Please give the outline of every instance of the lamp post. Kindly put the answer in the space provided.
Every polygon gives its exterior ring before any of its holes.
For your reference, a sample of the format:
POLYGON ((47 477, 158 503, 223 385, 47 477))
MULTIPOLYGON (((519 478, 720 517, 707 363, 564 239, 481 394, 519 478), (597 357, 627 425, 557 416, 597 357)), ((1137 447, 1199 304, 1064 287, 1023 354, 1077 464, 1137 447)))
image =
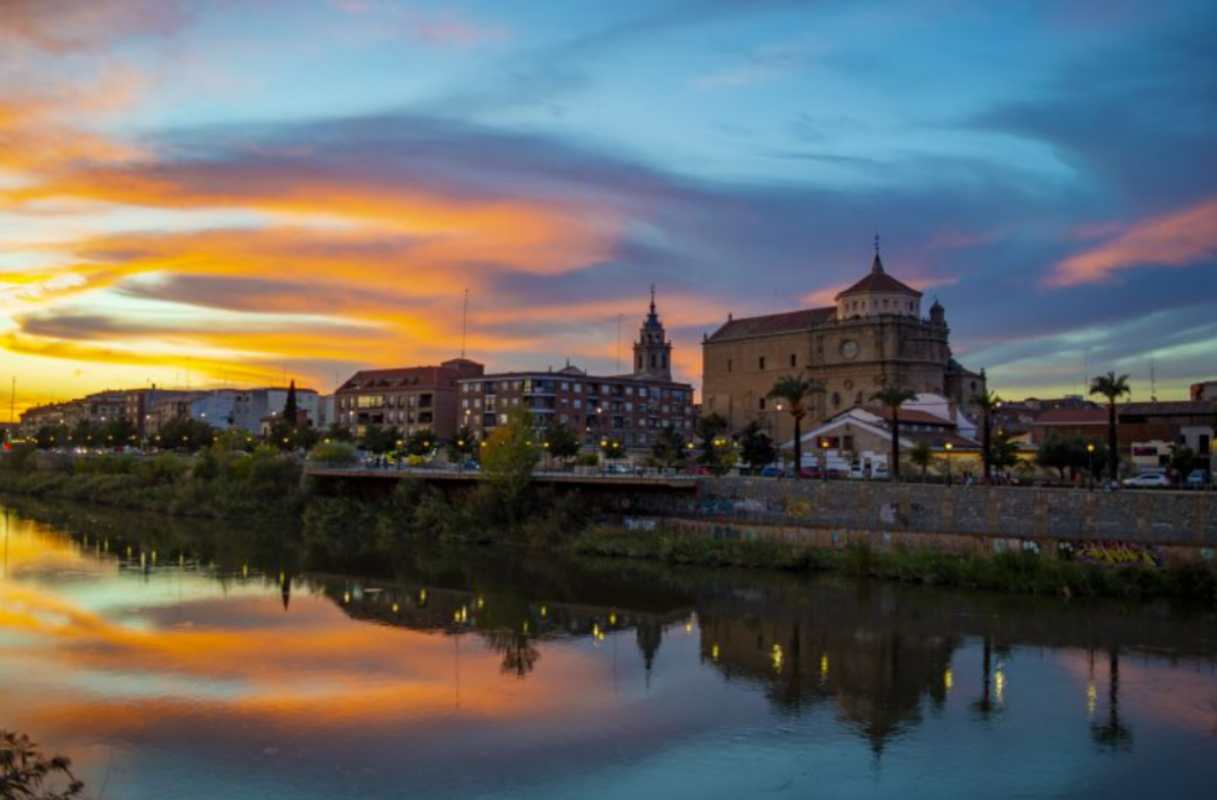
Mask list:
POLYGON ((946 442, 944 445, 944 449, 946 453, 947 469, 947 485, 952 486, 952 476, 951 451, 953 450, 953 446, 951 442, 946 442))
POLYGON ((1093 455, 1095 450, 1095 446, 1093 442, 1088 442, 1086 446, 1088 457, 1088 482, 1089 488, 1092 492, 1094 488, 1093 455))
POLYGON ((822 464, 822 480, 827 483, 828 477, 828 453, 829 443, 828 439, 821 439, 822 464))

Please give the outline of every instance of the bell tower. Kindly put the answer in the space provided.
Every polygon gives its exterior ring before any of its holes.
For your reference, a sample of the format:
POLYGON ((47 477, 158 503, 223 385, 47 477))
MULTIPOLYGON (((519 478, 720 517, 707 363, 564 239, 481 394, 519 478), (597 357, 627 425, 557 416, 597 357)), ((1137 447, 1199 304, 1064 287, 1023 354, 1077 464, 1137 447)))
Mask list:
POLYGON ((670 381, 671 377, 670 357, 672 344, 666 338, 666 332, 657 314, 655 300, 655 288, 652 284, 649 311, 640 329, 638 341, 634 342, 634 376, 670 381))

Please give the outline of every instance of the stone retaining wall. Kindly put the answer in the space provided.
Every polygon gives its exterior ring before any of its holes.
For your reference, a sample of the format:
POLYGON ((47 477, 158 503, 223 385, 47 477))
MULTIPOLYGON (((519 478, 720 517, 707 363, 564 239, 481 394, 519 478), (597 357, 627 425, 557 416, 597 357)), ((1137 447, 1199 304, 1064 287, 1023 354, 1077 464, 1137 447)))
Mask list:
POLYGON ((1172 545, 1211 550, 1217 546, 1217 497, 1208 492, 1139 491, 1091 492, 1069 489, 965 486, 853 481, 801 481, 752 478, 707 478, 700 481, 696 496, 635 497, 630 513, 786 527, 954 535, 1051 542, 1132 542, 1156 546, 1172 545))

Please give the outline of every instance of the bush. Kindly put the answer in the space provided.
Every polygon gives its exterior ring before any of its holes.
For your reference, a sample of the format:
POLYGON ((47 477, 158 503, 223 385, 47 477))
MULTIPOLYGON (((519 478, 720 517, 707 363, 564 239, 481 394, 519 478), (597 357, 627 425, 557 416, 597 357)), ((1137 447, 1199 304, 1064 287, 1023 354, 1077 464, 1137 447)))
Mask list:
POLYGON ((357 463, 358 457, 356 448, 348 442, 338 441, 331 441, 318 444, 308 453, 308 460, 330 466, 344 466, 357 463))

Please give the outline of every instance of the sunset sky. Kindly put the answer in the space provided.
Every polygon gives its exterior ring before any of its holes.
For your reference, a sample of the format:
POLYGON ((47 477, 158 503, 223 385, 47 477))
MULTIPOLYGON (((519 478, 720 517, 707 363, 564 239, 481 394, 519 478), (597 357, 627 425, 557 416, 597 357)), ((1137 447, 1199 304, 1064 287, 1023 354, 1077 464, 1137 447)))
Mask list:
POLYGON ((287 376, 326 392, 356 368, 439 362, 460 352, 462 291, 470 291, 468 354, 498 370, 575 362, 594 371, 615 369, 618 314, 626 357, 654 282, 681 379, 700 383, 700 339, 726 318, 820 304, 867 269, 876 232, 888 270, 945 304, 956 354, 1006 397, 1079 391, 1086 370, 1131 372, 1135 399, 1148 398, 1151 360, 1160 397, 1183 397, 1188 383, 1217 375, 1217 2, 1058 0, 1043 3, 742 1, 738 0, 411 3, 388 0, 0 0, 0 379, 18 378, 17 408, 109 387, 281 383, 287 376))

